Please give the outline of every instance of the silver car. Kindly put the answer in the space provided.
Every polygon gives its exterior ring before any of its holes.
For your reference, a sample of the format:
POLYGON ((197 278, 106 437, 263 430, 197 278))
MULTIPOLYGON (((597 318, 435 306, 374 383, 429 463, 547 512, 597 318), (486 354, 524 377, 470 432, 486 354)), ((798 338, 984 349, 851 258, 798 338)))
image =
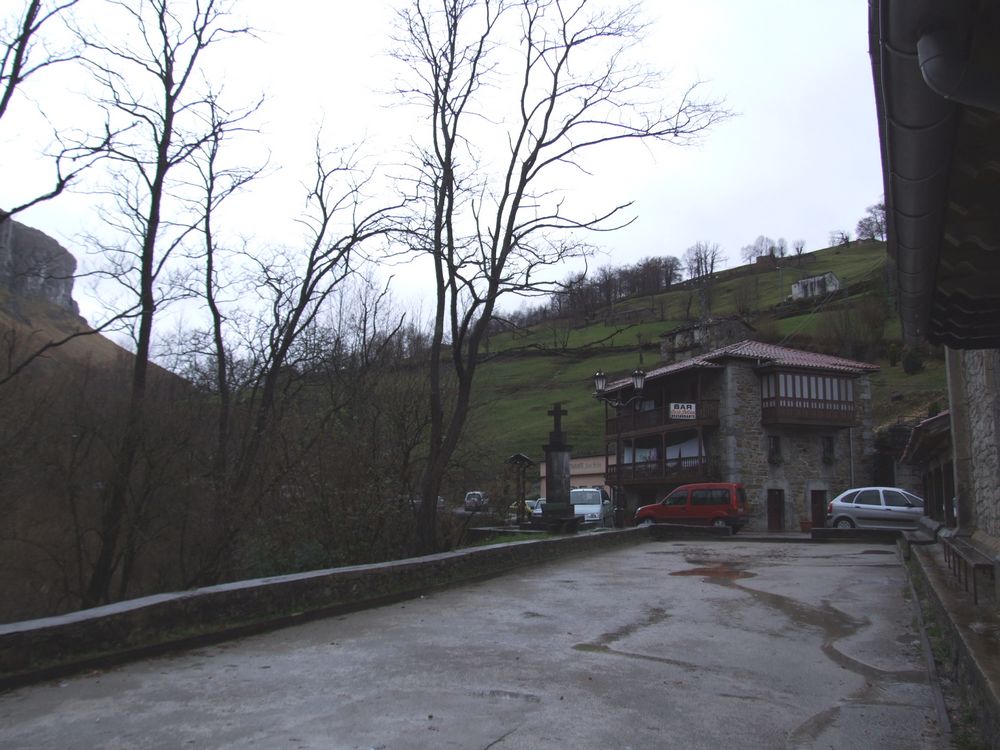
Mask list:
POLYGON ((570 502, 573 508, 574 515, 579 518, 581 526, 589 526, 608 527, 613 526, 613 510, 611 500, 607 492, 602 489, 579 488, 570 490, 570 502))
POLYGON ((839 495, 829 503, 827 513, 827 526, 838 528, 915 529, 924 513, 924 504, 922 499, 904 490, 893 487, 864 487, 851 489, 839 495))

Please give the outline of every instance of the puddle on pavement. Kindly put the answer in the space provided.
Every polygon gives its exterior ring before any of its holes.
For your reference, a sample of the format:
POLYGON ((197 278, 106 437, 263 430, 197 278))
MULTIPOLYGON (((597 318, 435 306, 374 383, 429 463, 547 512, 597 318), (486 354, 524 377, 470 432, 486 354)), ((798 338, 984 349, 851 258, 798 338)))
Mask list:
POLYGON ((698 576, 710 579, 723 580, 733 580, 745 578, 755 577, 756 574, 732 566, 726 563, 721 563, 711 566, 699 567, 670 573, 671 576, 698 576))

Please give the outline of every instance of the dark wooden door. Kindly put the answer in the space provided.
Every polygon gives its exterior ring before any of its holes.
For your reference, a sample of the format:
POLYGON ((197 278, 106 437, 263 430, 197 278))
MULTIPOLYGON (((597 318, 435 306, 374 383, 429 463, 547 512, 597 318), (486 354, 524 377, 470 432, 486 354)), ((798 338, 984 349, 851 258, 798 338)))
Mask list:
POLYGON ((814 528, 822 528, 825 524, 827 500, 827 492, 824 490, 812 490, 810 499, 812 524, 814 528))
POLYGON ((779 489, 770 489, 767 493, 767 525, 768 531, 780 531, 784 530, 784 491, 779 489))

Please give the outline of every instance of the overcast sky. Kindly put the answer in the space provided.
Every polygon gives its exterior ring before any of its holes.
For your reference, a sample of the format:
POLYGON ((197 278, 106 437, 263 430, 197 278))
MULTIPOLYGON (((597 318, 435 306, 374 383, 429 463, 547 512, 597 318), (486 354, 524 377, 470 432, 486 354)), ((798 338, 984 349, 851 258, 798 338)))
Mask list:
MULTIPOLYGON (((598 238, 608 254, 595 258, 594 265, 624 265, 654 255, 680 255, 697 240, 719 243, 732 265, 740 263, 740 248, 761 234, 806 242, 807 251, 826 247, 831 230, 852 230, 867 207, 881 198, 882 187, 870 65, 867 50, 867 2, 863 0, 649 0, 644 7, 654 22, 645 45, 649 64, 669 73, 675 91, 695 80, 705 81, 705 94, 723 99, 738 116, 717 126, 698 147, 662 147, 615 152, 593 165, 593 180, 574 188, 635 203, 636 222, 625 230, 598 238)), ((237 7, 261 33, 261 41, 230 46, 212 63, 223 68, 229 96, 268 95, 261 121, 272 163, 281 172, 258 185, 239 218, 243 234, 282 232, 281 216, 293 216, 302 204, 295 189, 321 123, 327 144, 364 142, 375 156, 403 148, 406 135, 398 130, 390 89, 397 68, 387 55, 392 9, 402 0, 296 0, 279 4, 270 0, 242 0, 237 7)), ((59 198, 18 218, 55 236, 82 260, 84 254, 77 232, 95 227, 91 196, 59 198)), ((0 153, 7 165, 5 182, 33 171, 30 133, 17 127, 4 122, 0 153)), ((68 99, 74 84, 61 75, 48 75, 31 93, 37 102, 64 88, 68 99)), ((420 289, 410 276, 397 282, 402 294, 419 297, 420 289)), ((12 202, 11 190, 0 187, 0 205, 12 202)))

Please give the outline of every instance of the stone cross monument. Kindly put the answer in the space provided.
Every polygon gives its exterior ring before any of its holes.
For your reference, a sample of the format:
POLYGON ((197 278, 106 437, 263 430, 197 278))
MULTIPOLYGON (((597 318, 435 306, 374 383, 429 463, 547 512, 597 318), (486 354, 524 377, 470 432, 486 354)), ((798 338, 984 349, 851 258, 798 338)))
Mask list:
POLYGON ((543 520, 546 526, 553 530, 568 529, 574 525, 574 513, 570 503, 571 473, 570 467, 571 447, 566 441, 566 437, 562 430, 561 419, 567 412, 558 401, 548 413, 554 420, 554 429, 549 434, 549 441, 543 448, 545 454, 546 476, 546 502, 543 508, 543 520))

